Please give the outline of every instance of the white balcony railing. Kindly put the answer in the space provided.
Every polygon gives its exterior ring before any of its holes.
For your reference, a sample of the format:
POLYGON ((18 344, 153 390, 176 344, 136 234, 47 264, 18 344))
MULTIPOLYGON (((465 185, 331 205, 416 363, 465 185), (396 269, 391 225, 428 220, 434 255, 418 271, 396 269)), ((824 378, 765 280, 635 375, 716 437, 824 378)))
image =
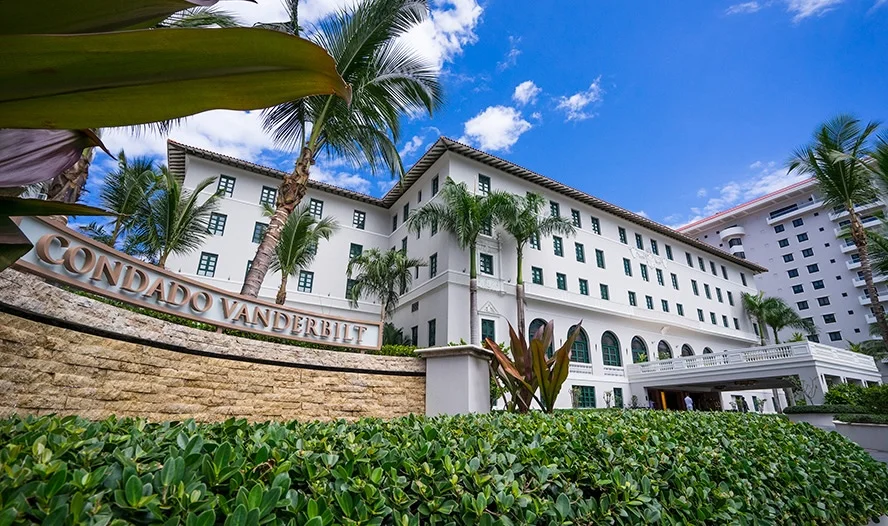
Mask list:
POLYGON ((720 239, 723 241, 729 238, 736 237, 740 237, 745 236, 745 229, 741 226, 733 226, 720 231, 720 239))
MULTIPOLYGON (((888 279, 888 275, 879 274, 872 277, 875 283, 880 283, 884 282, 888 279)), ((855 287, 865 287, 865 281, 861 278, 856 278, 851 281, 855 287)))
POLYGON ((850 260, 846 261, 846 266, 848 270, 852 270, 860 268, 861 264, 860 261, 859 261, 850 260))
MULTIPOLYGON (((877 217, 872 216, 862 220, 861 222, 864 228, 873 228, 883 224, 882 220, 877 217)), ((837 237, 849 234, 848 226, 838 226, 840 227, 834 228, 834 232, 837 237)))
POLYGON ((842 253, 848 253, 856 251, 857 249, 856 245, 851 241, 847 241, 849 242, 842 243, 840 248, 842 253))
POLYGON ((733 246, 729 249, 731 254, 734 255, 741 252, 745 252, 744 247, 742 243, 733 246))
POLYGON ((770 217, 766 220, 769 225, 772 225, 804 214, 809 211, 816 210, 822 207, 823 203, 822 201, 816 201, 804 206, 800 207, 794 210, 788 211, 779 215, 774 217, 770 217))
MULTIPOLYGON (((855 211, 859 213, 869 210, 877 208, 885 205, 884 201, 877 199, 868 203, 861 205, 855 207, 855 211)), ((833 211, 829 213, 829 219, 835 221, 844 218, 848 216, 848 212, 844 209, 837 212, 833 211)))
MULTIPOLYGON (((570 362, 569 367, 569 374, 573 377, 593 376, 595 372, 593 365, 586 363, 574 362, 570 362)), ((602 375, 607 376, 625 378, 626 374, 624 367, 609 366, 605 365, 601 372, 602 375)))

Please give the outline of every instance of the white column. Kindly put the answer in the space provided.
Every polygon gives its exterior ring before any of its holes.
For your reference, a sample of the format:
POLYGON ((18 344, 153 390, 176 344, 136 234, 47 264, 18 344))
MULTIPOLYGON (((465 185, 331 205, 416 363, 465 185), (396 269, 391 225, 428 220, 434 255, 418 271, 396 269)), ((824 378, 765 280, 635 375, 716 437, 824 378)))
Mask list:
POLYGON ((415 352, 426 359, 426 416, 433 416, 445 414, 486 413, 490 412, 490 393, 489 360, 493 359, 492 352, 478 346, 464 345, 457 346, 420 349, 415 352))

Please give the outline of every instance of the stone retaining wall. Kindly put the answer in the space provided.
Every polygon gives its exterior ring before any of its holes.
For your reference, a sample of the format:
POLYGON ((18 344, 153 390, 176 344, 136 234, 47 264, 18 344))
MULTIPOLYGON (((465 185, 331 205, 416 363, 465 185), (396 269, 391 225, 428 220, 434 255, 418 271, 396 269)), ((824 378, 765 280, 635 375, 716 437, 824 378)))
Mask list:
POLYGON ((359 418, 367 416, 388 417, 425 413, 425 363, 421 359, 378 356, 310 349, 219 334, 174 324, 124 310, 62 290, 30 275, 8 270, 0 273, 0 303, 11 307, 0 313, 0 414, 76 414, 94 419, 111 415, 140 416, 156 420, 178 420, 189 418, 210 422, 235 417, 258 420, 359 418))

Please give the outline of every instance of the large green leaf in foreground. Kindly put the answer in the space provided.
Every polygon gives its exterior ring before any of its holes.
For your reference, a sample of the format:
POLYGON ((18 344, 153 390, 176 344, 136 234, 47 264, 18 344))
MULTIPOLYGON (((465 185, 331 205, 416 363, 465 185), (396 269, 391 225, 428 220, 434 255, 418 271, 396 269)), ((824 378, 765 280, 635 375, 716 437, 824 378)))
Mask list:
POLYGON ((333 60, 324 49, 306 40, 278 32, 252 28, 214 29, 160 29, 81 35, 3 35, 0 41, 0 128, 51 128, 78 129, 131 125, 173 119, 212 109, 248 110, 263 108, 315 94, 336 94, 349 101, 350 89, 338 74, 333 60))

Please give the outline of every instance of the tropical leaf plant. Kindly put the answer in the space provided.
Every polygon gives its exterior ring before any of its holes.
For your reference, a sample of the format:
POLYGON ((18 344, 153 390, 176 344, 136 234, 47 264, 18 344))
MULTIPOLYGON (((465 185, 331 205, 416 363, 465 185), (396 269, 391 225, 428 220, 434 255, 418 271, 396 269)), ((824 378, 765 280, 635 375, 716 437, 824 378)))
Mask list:
POLYGON ((347 277, 354 281, 347 295, 352 308, 357 308, 359 300, 364 297, 371 297, 380 303, 380 321, 386 321, 393 316, 400 302, 400 297, 408 291, 413 279, 414 269, 426 266, 426 262, 420 258, 409 258, 404 251, 392 249, 385 251, 374 249, 364 250, 361 254, 351 258, 347 267, 347 277))

